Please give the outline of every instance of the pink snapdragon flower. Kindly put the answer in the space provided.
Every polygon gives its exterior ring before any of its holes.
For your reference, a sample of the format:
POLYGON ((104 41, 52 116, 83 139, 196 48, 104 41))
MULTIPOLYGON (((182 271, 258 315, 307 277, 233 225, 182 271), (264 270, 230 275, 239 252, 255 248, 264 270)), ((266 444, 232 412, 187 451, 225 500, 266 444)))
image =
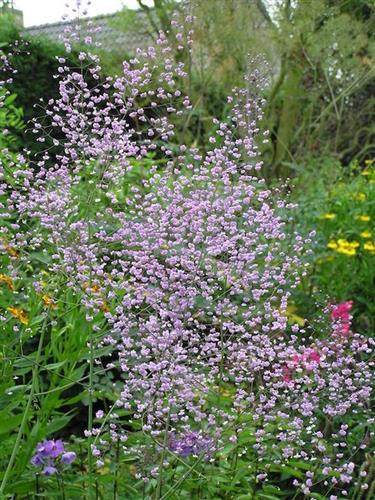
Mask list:
POLYGON ((347 337, 351 332, 350 328, 351 326, 351 321, 352 317, 350 313, 352 307, 353 301, 347 301, 342 303, 332 306, 331 312, 331 316, 333 331, 338 334, 347 337))

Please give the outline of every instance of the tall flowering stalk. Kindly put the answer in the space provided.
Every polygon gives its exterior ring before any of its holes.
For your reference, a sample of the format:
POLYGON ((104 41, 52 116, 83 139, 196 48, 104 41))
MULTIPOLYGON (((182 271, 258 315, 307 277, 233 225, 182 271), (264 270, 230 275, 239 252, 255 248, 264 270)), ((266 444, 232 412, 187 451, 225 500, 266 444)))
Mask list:
MULTIPOLYGON (((258 124, 262 116, 261 79, 257 71, 246 79, 245 89, 234 89, 228 101, 231 111, 225 121, 214 120, 215 131, 209 140, 211 147, 205 155, 192 146, 174 143, 177 122, 192 108, 189 99, 178 88, 179 81, 186 76, 183 63, 177 62, 162 32, 155 47, 139 50, 136 58, 124 62, 122 75, 101 80, 100 60, 91 50, 92 36, 84 36, 87 49, 80 54, 81 70, 69 69, 65 56, 59 59, 59 99, 46 102, 44 120, 33 127, 38 141, 51 140, 51 145, 38 160, 21 155, 13 166, 11 180, 5 170, 3 189, 8 195, 2 216, 11 220, 16 211, 20 218, 4 229, 10 243, 21 250, 22 260, 27 263, 27 252, 48 249, 52 258, 50 272, 66 276, 66 286, 76 293, 87 310, 87 320, 96 332, 95 316, 103 313, 110 331, 100 337, 100 345, 113 345, 125 382, 116 405, 131 411, 142 423, 143 432, 153 437, 162 460, 150 473, 157 476, 173 457, 200 456, 199 460, 210 459, 228 438, 233 443, 246 427, 256 428, 254 450, 260 462, 285 463, 296 457, 317 464, 333 486, 351 481, 354 468, 346 463, 348 455, 335 447, 348 428, 335 429, 341 419, 352 411, 368 412, 367 403, 371 390, 372 342, 358 335, 326 335, 317 339, 298 325, 288 328, 286 313, 290 291, 297 286, 303 270, 300 259, 305 243, 298 235, 287 242, 285 228, 293 207, 268 188, 258 174, 262 166, 256 141, 260 134, 258 124), (149 157, 156 159, 137 185, 127 186, 135 163, 149 165, 149 157), (52 151, 63 143, 63 153, 52 151)), ((183 26, 173 19, 179 49, 193 51, 188 15, 183 26)), ((314 483, 310 475, 295 485, 307 495, 314 483)), ((271 463, 266 463, 255 481, 264 481, 271 463)), ((92 429, 90 418, 87 436, 99 435, 101 429, 92 429)), ((83 38, 67 33, 66 44, 69 53, 72 38, 83 38)), ((97 457, 101 451, 94 445, 90 450, 97 457)), ((116 442, 127 437, 116 432, 116 442)), ((365 430, 359 450, 368 438, 365 430)), ((161 478, 157 490, 161 495, 161 478)))

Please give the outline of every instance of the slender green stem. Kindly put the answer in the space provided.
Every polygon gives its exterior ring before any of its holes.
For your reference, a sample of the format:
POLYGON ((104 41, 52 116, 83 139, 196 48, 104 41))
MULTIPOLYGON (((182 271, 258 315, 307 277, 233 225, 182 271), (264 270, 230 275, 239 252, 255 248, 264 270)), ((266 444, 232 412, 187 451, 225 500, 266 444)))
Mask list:
POLYGON ((116 406, 116 403, 114 403, 106 415, 99 429, 99 431, 96 435, 94 439, 93 444, 95 445, 98 440, 101 436, 103 430, 112 412, 116 406))
POLYGON ((88 458, 89 480, 89 499, 93 498, 93 466, 92 443, 92 437, 91 433, 93 428, 93 385, 94 363, 94 354, 93 335, 93 331, 90 327, 89 346, 90 351, 89 366, 89 376, 88 399, 88 431, 90 432, 90 436, 88 440, 88 458))
POLYGON ((36 498, 39 498, 39 475, 37 472, 35 476, 36 482, 36 498))
POLYGON ((65 484, 64 482, 63 475, 61 475, 61 482, 62 498, 64 500, 66 500, 65 491, 65 484))
POLYGON ((34 396, 37 379, 39 372, 39 362, 41 354, 44 341, 44 335, 46 327, 47 321, 47 316, 46 316, 42 326, 36 358, 33 366, 30 393, 27 402, 26 407, 24 411, 23 416, 12 452, 12 453, 5 472, 0 489, 0 499, 4 494, 4 492, 20 446, 22 437, 24 430, 29 414, 29 412, 32 402, 34 396))
POLYGON ((59 491, 60 489, 61 491, 61 498, 62 500, 66 500, 65 493, 64 482, 63 477, 61 474, 57 474, 56 478, 59 491))
POLYGON ((119 467, 120 447, 120 441, 118 438, 116 446, 116 463, 115 476, 114 483, 113 496, 113 500, 117 500, 118 496, 118 481, 119 467))
POLYGON ((169 411, 168 416, 166 423, 164 439, 163 443, 163 447, 160 460, 158 481, 155 496, 155 500, 159 500, 161 498, 162 488, 162 481, 163 477, 162 473, 165 456, 165 454, 168 444, 168 432, 170 421, 170 413, 169 411))
POLYGON ((160 499, 160 500, 164 500, 168 498, 171 494, 175 492, 178 488, 203 460, 204 458, 204 454, 202 454, 194 463, 189 469, 188 471, 184 473, 174 486, 171 487, 160 499))
POLYGON ((371 484, 370 488, 367 493, 366 500, 370 500, 375 497, 373 496, 375 491, 375 479, 374 479, 371 484))

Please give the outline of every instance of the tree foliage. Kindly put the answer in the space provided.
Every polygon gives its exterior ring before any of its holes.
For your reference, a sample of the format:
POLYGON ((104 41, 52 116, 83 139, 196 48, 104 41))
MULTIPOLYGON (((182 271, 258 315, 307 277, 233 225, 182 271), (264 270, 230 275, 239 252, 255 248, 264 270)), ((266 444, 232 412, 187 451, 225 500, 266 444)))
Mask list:
MULTIPOLYGON (((270 84, 265 92, 268 100, 265 125, 271 130, 271 138, 264 152, 274 175, 288 175, 308 158, 323 155, 334 156, 345 164, 354 159, 362 160, 373 156, 375 127, 372 122, 374 105, 374 44, 375 12, 370 0, 280 0, 275 3, 264 0, 197 0, 189 4, 192 13, 196 15, 195 30, 195 50, 191 60, 187 60, 190 74, 190 87, 193 91, 195 105, 190 122, 195 138, 204 140, 212 115, 225 112, 225 96, 232 87, 240 82, 250 56, 261 53, 269 66, 270 84)), ((173 32, 170 22, 172 9, 181 9, 181 3, 170 0, 158 0, 153 10, 140 1, 139 5, 149 18, 150 30, 167 29, 173 32)))

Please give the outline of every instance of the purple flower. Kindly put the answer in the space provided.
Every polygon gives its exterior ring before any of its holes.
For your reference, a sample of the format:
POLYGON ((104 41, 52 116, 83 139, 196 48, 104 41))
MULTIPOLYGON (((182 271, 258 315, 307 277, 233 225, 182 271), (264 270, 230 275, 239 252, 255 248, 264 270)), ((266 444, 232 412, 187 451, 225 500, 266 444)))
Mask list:
POLYGON ((52 466, 48 466, 44 468, 42 472, 45 476, 50 476, 56 473, 57 471, 58 470, 54 467, 52 466))
POLYGON ((69 465, 76 459, 76 452, 66 452, 64 448, 63 440, 46 440, 37 444, 37 452, 31 459, 31 464, 36 467, 44 465, 43 474, 48 476, 54 474, 62 464, 69 465))
POLYGON ((213 440, 197 432, 189 432, 177 439, 174 436, 171 438, 169 446, 170 450, 183 457, 186 457, 190 455, 199 455, 203 453, 208 456, 212 455, 214 449, 214 445, 213 440))
POLYGON ((76 458, 76 453, 74 452, 66 452, 62 455, 61 459, 64 464, 68 465, 72 463, 76 458))
POLYGON ((38 466, 43 464, 43 457, 39 454, 35 454, 31 459, 31 464, 35 466, 38 466))
POLYGON ((43 442, 38 444, 37 449, 38 453, 42 455, 40 456, 55 458, 62 454, 64 451, 64 446, 62 441, 60 440, 54 441, 56 440, 51 440, 47 441, 43 441, 43 442))

